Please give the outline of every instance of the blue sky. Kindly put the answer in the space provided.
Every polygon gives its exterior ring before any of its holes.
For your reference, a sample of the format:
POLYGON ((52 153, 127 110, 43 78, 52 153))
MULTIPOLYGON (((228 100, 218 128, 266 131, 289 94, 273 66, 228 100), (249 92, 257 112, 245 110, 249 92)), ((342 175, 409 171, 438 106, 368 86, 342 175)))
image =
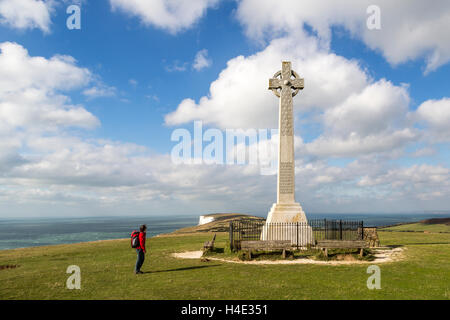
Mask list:
POLYGON ((277 127, 277 101, 266 87, 267 81, 280 67, 281 60, 292 60, 294 69, 305 79, 306 89, 295 98, 296 168, 296 196, 308 215, 320 212, 401 212, 447 210, 450 206, 450 172, 449 141, 450 104, 448 82, 450 71, 450 32, 446 17, 450 12, 450 4, 439 0, 423 15, 423 1, 379 1, 381 29, 372 31, 366 26, 368 1, 347 0, 338 5, 332 1, 282 1, 276 8, 270 1, 230 0, 166 1, 112 0, 88 1, 0 0, 0 87, 0 138, 0 217, 19 216, 162 214, 225 212, 246 212, 264 215, 276 198, 275 176, 264 176, 253 166, 173 164, 169 155, 176 142, 171 141, 171 134, 177 127, 192 130, 194 121, 202 121, 205 129, 264 129, 277 127), (68 30, 66 7, 75 3, 81 7, 81 30, 68 30), (203 57, 204 64, 196 66, 196 57, 203 57))

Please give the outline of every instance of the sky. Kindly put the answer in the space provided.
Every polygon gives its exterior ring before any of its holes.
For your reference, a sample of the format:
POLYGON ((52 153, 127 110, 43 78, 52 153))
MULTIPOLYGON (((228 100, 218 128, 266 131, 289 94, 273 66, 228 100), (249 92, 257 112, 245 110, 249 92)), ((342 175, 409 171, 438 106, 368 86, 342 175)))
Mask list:
MULTIPOLYGON (((317 213, 396 213, 450 210, 450 91, 450 1, 436 0, 431 4, 421 0, 376 1, 356 0, 279 0, 131 0, 0 0, 0 217, 205 214, 216 212, 238 212, 266 215, 276 198, 276 175, 261 174, 259 165, 195 162, 176 163, 171 155, 178 142, 172 136, 176 130, 185 129, 194 135, 194 122, 201 121, 204 130, 213 129, 224 134, 229 129, 272 129, 278 127, 278 100, 267 88, 268 81, 281 67, 281 61, 288 60, 305 82, 305 88, 294 98, 296 177, 296 198, 310 219, 317 213), (68 28, 76 11, 68 10, 73 4, 80 9, 80 28, 68 28)), ((258 140, 255 144, 245 143, 247 148, 260 147, 265 141, 258 140)))

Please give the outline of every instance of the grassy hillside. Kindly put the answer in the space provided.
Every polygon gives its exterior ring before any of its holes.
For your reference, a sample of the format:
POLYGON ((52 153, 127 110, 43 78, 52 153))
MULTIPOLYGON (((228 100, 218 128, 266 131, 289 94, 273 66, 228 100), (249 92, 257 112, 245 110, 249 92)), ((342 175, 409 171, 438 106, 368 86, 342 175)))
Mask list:
POLYGON ((429 219, 421 221, 418 223, 414 223, 402 224, 388 227, 380 229, 380 231, 392 231, 415 232, 420 232, 443 233, 450 233, 450 218, 440 218, 438 219, 429 219))
POLYGON ((229 228, 230 221, 234 220, 238 220, 243 218, 251 220, 257 220, 264 221, 264 218, 249 215, 234 213, 228 214, 214 214, 204 215, 207 217, 214 217, 215 220, 209 223, 197 226, 188 227, 179 229, 173 232, 172 234, 190 234, 194 233, 215 232, 228 232, 229 228))
MULTIPOLYGON (((450 299, 450 235, 400 232, 380 232, 382 245, 401 245, 406 247, 406 260, 380 265, 382 290, 368 290, 366 286, 368 275, 366 271, 367 265, 324 266, 320 265, 254 265, 236 264, 212 261, 184 260, 173 258, 170 253, 201 249, 204 241, 209 240, 213 234, 171 235, 149 239, 149 253, 143 268, 144 275, 133 275, 135 252, 130 248, 128 239, 0 251, 0 266, 18 266, 14 268, 0 268, 0 299, 387 299, 450 299), (69 275, 65 273, 68 265, 78 265, 81 269, 81 290, 67 290, 65 284, 69 275)), ((218 247, 226 247, 227 234, 218 234, 217 243, 218 247)))

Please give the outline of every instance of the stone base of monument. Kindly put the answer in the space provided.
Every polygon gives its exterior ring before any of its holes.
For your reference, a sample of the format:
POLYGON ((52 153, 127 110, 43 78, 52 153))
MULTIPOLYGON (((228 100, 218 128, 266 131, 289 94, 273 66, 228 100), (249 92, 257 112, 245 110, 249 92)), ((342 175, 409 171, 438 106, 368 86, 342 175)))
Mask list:
POLYGON ((261 240, 267 241, 272 240, 290 240, 293 246, 304 248, 315 243, 313 232, 307 221, 305 213, 299 203, 285 204, 279 204, 275 203, 272 207, 270 211, 261 235, 261 240))
POLYGON ((283 204, 274 203, 269 213, 267 218, 266 223, 278 223, 307 222, 306 216, 300 204, 299 203, 283 204))

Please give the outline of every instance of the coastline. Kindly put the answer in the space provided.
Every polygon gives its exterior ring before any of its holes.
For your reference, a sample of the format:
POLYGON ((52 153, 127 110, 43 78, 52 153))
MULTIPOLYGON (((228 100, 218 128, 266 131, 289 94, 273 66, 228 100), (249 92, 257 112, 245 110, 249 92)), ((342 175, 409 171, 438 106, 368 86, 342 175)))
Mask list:
MULTIPOLYGON (((200 215, 196 216, 151 217, 119 217, 71 218, 66 219, 60 218, 55 221, 48 219, 25 220, 24 224, 12 224, 18 220, 8 219, 0 220, 0 233, 3 237, 0 241, 0 251, 41 247, 107 241, 119 241, 127 239, 132 230, 137 228, 138 222, 143 221, 149 225, 148 238, 183 235, 198 232, 198 228, 203 228, 203 232, 207 232, 209 223, 198 225, 200 215), (16 234, 26 234, 29 238, 15 240, 16 234), (51 234, 55 230, 66 232, 51 234), (88 232, 83 232, 83 228, 88 228, 88 232), (25 228, 34 228, 31 232, 25 228), (78 225, 73 226, 74 220, 78 225), (41 226, 40 221, 45 221, 41 226), (94 232, 96 228, 100 230, 94 232)), ((449 214, 435 214, 419 215, 415 214, 407 215, 371 215, 372 221, 382 221, 386 216, 386 224, 379 226, 381 231, 386 228, 415 223, 429 217, 440 218, 449 214), (389 223, 389 221, 404 218, 404 222, 389 223)), ((330 218, 341 217, 350 217, 350 215, 329 214, 330 218)), ((249 215, 234 213, 236 214, 217 214, 221 216, 228 216, 235 215, 240 217, 249 215)), ((224 225, 220 228, 212 229, 212 232, 223 232, 224 225)), ((351 215, 355 218, 362 218, 368 215, 351 215)), ((215 219, 212 224, 222 221, 224 219, 215 219)), ((203 214, 203 216, 210 216, 215 214, 203 214)), ((370 222, 365 225, 370 227, 370 222)))

